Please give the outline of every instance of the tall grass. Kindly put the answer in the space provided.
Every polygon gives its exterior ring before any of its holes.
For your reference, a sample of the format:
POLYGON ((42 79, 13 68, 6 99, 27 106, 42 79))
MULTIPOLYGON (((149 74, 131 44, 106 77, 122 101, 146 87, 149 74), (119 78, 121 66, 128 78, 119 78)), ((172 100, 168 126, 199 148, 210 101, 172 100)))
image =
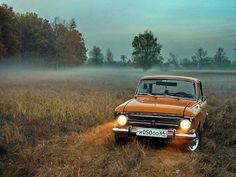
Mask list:
POLYGON ((0 86, 0 170, 0 176, 118 176, 173 176, 177 177, 202 176, 235 176, 236 168, 235 144, 236 140, 236 91, 231 89, 236 85, 233 75, 224 75, 217 73, 213 76, 206 73, 196 72, 188 73, 182 72, 178 75, 191 75, 199 77, 203 80, 209 104, 209 116, 206 121, 203 137, 203 147, 201 151, 193 154, 184 153, 177 147, 170 143, 154 145, 133 141, 124 146, 115 146, 111 129, 114 123, 113 116, 113 111, 116 106, 133 96, 137 79, 142 75, 150 73, 141 73, 136 71, 132 73, 120 72, 106 72, 97 70, 92 72, 45 73, 41 72, 17 74, 1 73, 0 86), (227 77, 228 86, 224 84, 227 77))

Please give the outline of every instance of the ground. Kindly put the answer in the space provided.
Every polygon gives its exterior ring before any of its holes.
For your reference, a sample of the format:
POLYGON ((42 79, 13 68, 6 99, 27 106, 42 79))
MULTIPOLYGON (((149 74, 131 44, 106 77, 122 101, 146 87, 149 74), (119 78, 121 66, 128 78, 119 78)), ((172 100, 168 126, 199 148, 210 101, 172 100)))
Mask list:
POLYGON ((201 176, 236 176, 236 157, 235 153, 236 131, 236 71, 193 71, 187 70, 183 71, 177 70, 171 72, 155 70, 144 72, 140 70, 128 68, 124 69, 90 68, 74 68, 67 70, 59 71, 19 69, 5 69, 0 71, 0 176, 100 176, 140 176, 173 176, 178 177, 201 176), (116 146, 111 129, 114 123, 113 112, 115 107, 133 96, 138 80, 141 76, 151 74, 173 74, 197 77, 202 80, 209 105, 209 116, 206 122, 203 137, 203 145, 201 151, 194 153, 183 152, 179 145, 171 142, 147 143, 135 140, 123 146, 116 146))

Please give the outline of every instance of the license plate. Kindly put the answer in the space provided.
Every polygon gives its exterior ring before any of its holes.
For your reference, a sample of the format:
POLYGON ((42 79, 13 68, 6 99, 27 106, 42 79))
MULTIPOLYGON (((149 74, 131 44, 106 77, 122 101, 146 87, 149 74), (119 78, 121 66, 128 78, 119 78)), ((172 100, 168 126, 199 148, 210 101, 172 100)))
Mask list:
POLYGON ((167 138, 168 134, 168 130, 163 129, 159 129, 143 128, 137 128, 137 130, 136 135, 139 136, 155 137, 163 138, 167 138))

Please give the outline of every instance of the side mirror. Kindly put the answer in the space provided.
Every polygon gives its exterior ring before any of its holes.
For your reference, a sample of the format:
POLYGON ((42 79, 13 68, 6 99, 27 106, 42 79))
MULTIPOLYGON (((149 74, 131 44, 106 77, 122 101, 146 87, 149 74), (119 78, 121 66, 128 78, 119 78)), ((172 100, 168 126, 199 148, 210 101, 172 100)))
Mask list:
POLYGON ((206 96, 202 96, 201 99, 202 102, 205 102, 206 100, 206 96))

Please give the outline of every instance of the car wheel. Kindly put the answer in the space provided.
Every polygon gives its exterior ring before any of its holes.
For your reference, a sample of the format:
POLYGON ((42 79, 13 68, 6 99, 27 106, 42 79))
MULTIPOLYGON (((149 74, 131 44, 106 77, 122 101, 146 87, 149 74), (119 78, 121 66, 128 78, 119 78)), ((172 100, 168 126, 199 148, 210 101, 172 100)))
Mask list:
POLYGON ((188 152, 194 152, 200 149, 201 141, 201 135, 200 137, 201 133, 197 131, 193 134, 195 134, 197 136, 194 138, 187 144, 186 149, 188 152))
POLYGON ((127 140, 124 138, 116 134, 114 135, 115 141, 115 143, 119 145, 123 145, 127 143, 127 140))

